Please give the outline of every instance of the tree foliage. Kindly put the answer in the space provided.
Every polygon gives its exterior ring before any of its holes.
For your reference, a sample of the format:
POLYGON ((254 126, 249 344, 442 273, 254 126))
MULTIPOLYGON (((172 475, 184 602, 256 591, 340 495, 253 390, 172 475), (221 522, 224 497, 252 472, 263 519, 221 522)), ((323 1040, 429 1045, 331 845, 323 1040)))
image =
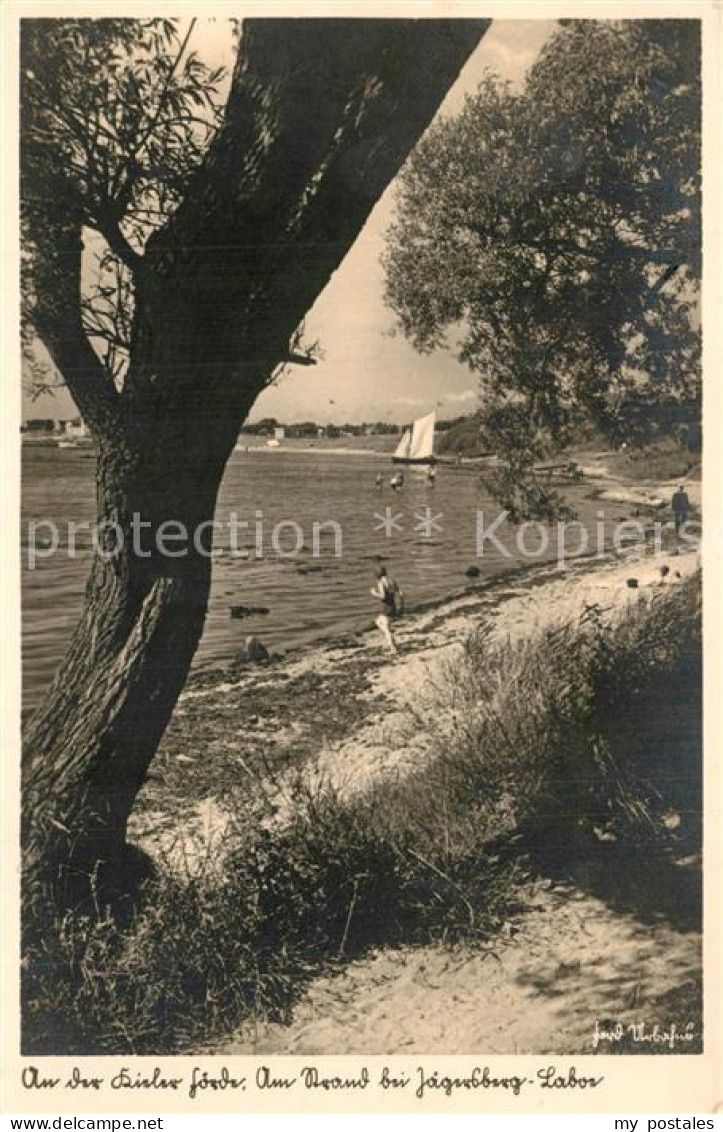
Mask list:
POLYGON ((505 457, 506 468, 496 487, 513 510, 544 509, 544 498, 529 476, 534 461, 573 440, 582 421, 592 423, 612 444, 645 442, 663 432, 693 439, 700 413, 700 347, 693 309, 700 277, 700 69, 698 21, 566 21, 541 52, 519 93, 489 73, 458 116, 434 125, 403 169, 395 222, 388 235, 386 297, 406 335, 420 351, 430 351, 457 335, 459 357, 480 376, 483 442, 505 457))
POLYGON ((74 220, 91 234, 87 246, 93 253, 85 267, 80 302, 84 329, 116 384, 121 384, 130 349, 134 292, 133 270, 138 267, 147 241, 179 204, 222 119, 221 92, 227 78, 223 68, 210 68, 190 49, 196 20, 184 25, 173 19, 56 19, 23 21, 21 96, 22 127, 21 195, 25 258, 24 325, 31 367, 37 360, 32 351, 36 290, 33 267, 54 226, 74 220))

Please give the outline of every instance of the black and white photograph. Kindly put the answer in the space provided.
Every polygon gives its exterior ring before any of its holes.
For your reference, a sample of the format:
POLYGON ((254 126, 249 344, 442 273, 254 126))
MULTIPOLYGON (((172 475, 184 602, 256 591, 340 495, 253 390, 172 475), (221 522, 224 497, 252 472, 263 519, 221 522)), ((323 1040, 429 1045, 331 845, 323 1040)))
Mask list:
POLYGON ((17 16, 19 301, 6 348, 17 352, 20 558, 22 748, 18 810, 20 1054, 31 1094, 47 1058, 96 1058, 135 1079, 134 1057, 221 1057, 232 1075, 247 1059, 351 1057, 426 1058, 407 1090, 430 1103, 458 1088, 481 1107, 495 1090, 531 1105, 542 1090, 594 1090, 605 1057, 699 1058, 720 1038, 703 1024, 704 770, 715 754, 703 740, 703 459, 720 434, 703 423, 704 356, 703 255, 703 19, 695 4, 672 15, 615 6, 607 16, 494 10, 389 6, 387 14, 249 14, 207 5, 88 12, 47 4, 17 16), (495 1056, 538 1058, 522 1075, 490 1069, 495 1056), (469 1069, 450 1085, 433 1058, 464 1056, 469 1069))

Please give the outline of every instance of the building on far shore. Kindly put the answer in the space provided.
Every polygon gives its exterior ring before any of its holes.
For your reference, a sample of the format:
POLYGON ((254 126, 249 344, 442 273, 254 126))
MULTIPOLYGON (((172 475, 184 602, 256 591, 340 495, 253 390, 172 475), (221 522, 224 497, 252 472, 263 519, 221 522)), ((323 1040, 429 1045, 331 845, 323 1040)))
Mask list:
POLYGON ((89 435, 87 427, 80 417, 64 422, 65 426, 65 438, 78 440, 81 439, 87 439, 89 435))
POLYGON ((21 434, 31 436, 38 439, 65 440, 71 440, 76 441, 89 439, 89 433, 87 427, 80 417, 63 420, 51 418, 28 418, 22 421, 20 429, 21 434))

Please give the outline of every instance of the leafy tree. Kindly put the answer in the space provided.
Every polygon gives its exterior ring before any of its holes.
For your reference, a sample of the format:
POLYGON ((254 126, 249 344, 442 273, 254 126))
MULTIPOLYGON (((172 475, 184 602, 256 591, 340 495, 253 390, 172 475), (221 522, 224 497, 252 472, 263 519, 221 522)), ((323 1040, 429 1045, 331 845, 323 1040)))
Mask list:
POLYGON ((276 427, 279 427, 279 423, 276 418, 264 418, 257 422, 255 426, 258 433, 263 435, 265 434, 272 435, 276 427))
POLYGON ((24 756, 23 815, 26 921, 31 926, 46 907, 116 898, 126 890, 131 859, 125 841, 127 817, 183 685, 203 626, 210 584, 210 526, 221 477, 243 421, 260 393, 295 352, 301 320, 356 238, 371 209, 430 120, 489 21, 272 19, 245 21, 227 98, 221 106, 222 72, 210 70, 191 51, 192 23, 183 34, 173 20, 31 19, 22 23, 21 174, 26 344, 38 335, 71 391, 96 444, 98 518, 103 536, 90 571, 83 614, 52 686, 27 732, 24 756), (173 530, 190 532, 184 553, 163 553, 173 530))
POLYGON ((291 431, 293 435, 301 437, 317 437, 319 425, 313 421, 305 421, 298 424, 291 426, 291 431))
POLYGON ((662 433, 693 437, 700 414, 700 342, 691 315, 700 276, 700 53, 698 20, 599 21, 567 21, 545 46, 519 93, 489 74, 458 116, 435 124, 410 159, 400 179, 396 219, 388 235, 386 296, 404 331, 420 351, 431 351, 456 333, 460 358, 481 377, 480 443, 502 455, 506 465, 492 486, 514 514, 553 511, 555 500, 530 474, 535 460, 575 439, 582 422, 592 423, 611 443, 641 444, 662 433))

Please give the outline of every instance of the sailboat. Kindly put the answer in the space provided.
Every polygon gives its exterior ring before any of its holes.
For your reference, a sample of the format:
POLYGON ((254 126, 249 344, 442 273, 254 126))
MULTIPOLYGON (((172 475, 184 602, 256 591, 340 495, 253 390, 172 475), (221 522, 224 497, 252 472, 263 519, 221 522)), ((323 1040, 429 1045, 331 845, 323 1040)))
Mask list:
POLYGON ((414 421, 410 429, 406 429, 392 457, 393 463, 416 464, 428 464, 434 462, 434 439, 436 416, 436 411, 414 421))

